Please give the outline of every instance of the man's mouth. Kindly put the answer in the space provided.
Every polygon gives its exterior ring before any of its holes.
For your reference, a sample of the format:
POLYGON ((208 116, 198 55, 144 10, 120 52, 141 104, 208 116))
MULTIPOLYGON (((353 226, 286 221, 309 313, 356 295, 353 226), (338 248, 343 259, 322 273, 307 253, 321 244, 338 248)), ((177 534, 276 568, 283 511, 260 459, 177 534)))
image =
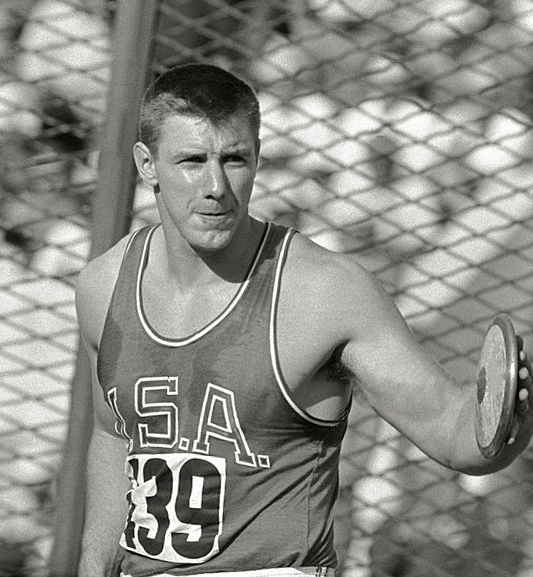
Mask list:
POLYGON ((223 217, 227 215, 227 212, 199 212, 198 214, 201 216, 209 218, 216 218, 223 217))
POLYGON ((204 226, 213 227, 222 227, 226 228, 232 220, 232 215, 231 211, 197 211, 197 215, 199 219, 203 222, 204 226))

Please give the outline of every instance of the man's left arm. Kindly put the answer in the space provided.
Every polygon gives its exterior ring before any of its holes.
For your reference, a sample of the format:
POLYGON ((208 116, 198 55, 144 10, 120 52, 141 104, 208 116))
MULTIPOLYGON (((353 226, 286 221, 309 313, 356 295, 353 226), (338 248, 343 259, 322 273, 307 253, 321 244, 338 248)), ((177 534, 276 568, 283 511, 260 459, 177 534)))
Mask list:
POLYGON ((478 447, 475 434, 476 402, 477 388, 475 384, 461 384, 443 369, 418 342, 387 292, 373 276, 357 267, 352 267, 354 272, 345 268, 345 276, 338 279, 339 290, 332 304, 332 320, 340 334, 345 335, 346 342, 343 348, 342 361, 354 375, 356 384, 362 391, 375 411, 430 457, 445 466, 464 473, 477 475, 494 472, 507 466, 528 446, 533 432, 533 415, 531 405, 533 397, 529 363, 520 341, 519 384, 511 434, 512 440, 492 459, 484 458, 478 447))

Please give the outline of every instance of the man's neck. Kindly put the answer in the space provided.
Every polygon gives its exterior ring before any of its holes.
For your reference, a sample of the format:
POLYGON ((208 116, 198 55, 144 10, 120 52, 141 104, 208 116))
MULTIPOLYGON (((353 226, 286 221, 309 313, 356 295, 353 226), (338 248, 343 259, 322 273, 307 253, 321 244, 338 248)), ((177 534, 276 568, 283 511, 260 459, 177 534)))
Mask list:
POLYGON ((218 285, 222 283, 238 284, 243 282, 257 252, 265 228, 265 224, 250 218, 246 225, 237 232, 229 245, 222 249, 215 251, 200 251, 183 242, 173 242, 161 227, 154 236, 154 241, 150 254, 164 278, 185 290, 193 290, 199 286, 218 285))

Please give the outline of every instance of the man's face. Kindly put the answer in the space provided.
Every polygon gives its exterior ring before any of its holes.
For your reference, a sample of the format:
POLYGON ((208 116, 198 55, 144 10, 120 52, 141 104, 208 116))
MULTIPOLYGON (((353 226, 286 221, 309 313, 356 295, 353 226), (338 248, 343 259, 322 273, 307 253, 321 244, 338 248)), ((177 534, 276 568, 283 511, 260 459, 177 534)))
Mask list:
POLYGON ((167 118, 163 126, 156 159, 151 154, 150 167, 159 190, 157 201, 162 222, 168 225, 191 246, 200 251, 215 251, 226 247, 248 217, 248 207, 257 167, 258 145, 248 120, 243 116, 235 116, 223 125, 216 126, 203 119, 186 115, 176 115, 167 118))

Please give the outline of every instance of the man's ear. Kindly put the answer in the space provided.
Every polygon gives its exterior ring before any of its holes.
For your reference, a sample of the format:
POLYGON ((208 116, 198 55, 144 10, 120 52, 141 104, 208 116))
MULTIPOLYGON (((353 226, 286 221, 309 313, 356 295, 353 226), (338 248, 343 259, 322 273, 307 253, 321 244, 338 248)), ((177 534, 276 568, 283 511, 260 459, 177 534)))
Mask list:
POLYGON ((133 155, 138 172, 144 183, 155 188, 158 186, 158 181, 154 163, 154 158, 149 148, 143 142, 135 142, 133 149, 133 155))

